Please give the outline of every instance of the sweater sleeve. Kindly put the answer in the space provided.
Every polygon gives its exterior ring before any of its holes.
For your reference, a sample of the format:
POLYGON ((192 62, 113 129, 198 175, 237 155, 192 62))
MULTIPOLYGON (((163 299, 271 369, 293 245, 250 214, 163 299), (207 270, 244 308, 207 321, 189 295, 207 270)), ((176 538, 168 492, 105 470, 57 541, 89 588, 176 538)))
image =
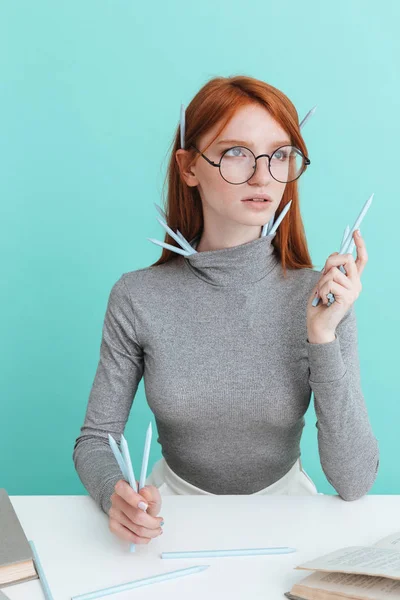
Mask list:
POLYGON ((137 388, 143 374, 143 351, 137 340, 132 305, 123 275, 112 287, 109 297, 103 326, 99 361, 89 396, 84 422, 74 446, 73 459, 77 473, 88 492, 103 511, 107 514, 111 506, 111 498, 116 482, 123 477, 108 442, 108 433, 119 443, 126 424, 137 388))
POLYGON ((348 501, 360 498, 369 491, 375 480, 379 464, 379 449, 377 440, 373 434, 361 388, 357 333, 356 315, 353 303, 337 327, 335 341, 314 344, 307 341, 309 364, 309 383, 314 395, 314 402, 317 419, 316 426, 318 430, 318 443, 321 466, 329 482, 343 499, 348 501))

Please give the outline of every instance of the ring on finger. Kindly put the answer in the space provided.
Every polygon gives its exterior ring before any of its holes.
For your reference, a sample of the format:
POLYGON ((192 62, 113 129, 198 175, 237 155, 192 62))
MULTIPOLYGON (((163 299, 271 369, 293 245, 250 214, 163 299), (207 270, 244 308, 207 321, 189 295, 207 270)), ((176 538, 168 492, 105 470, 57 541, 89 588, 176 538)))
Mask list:
POLYGON ((328 299, 328 301, 327 306, 329 307, 335 300, 335 299, 334 295, 330 292, 326 295, 328 299))

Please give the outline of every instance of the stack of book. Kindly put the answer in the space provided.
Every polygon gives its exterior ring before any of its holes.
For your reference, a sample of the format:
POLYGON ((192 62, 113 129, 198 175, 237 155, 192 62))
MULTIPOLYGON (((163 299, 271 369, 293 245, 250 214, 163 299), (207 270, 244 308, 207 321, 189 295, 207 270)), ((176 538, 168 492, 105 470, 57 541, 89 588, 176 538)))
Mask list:
POLYGON ((300 565, 295 568, 315 571, 292 586, 292 590, 283 594, 290 600, 400 600, 400 531, 380 540, 372 546, 355 546, 343 548, 300 565))
MULTIPOLYGON (((0 588, 14 584, 39 578, 34 563, 32 550, 11 502, 5 489, 0 489, 0 588)), ((0 600, 2 595, 0 591, 0 600)))

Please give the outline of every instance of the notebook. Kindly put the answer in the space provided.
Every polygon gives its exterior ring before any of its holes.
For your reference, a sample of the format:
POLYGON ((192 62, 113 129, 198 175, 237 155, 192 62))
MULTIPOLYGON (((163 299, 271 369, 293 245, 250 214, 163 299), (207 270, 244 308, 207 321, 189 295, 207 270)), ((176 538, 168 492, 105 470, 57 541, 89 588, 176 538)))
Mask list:
POLYGON ((22 527, 7 493, 5 489, 0 489, 0 587, 4 587, 10 585, 39 578, 34 563, 32 551, 22 527))

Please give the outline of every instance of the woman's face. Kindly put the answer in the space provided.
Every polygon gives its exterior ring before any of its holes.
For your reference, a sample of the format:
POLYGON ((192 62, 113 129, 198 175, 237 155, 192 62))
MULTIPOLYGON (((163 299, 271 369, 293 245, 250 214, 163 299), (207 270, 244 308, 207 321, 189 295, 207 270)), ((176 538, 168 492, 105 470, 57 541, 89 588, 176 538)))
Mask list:
MULTIPOLYGON (((188 154, 186 150, 177 150, 176 158, 181 167, 182 174, 188 186, 197 186, 202 200, 205 230, 211 221, 222 229, 237 226, 251 226, 257 229, 259 236, 259 227, 269 222, 280 204, 286 184, 276 181, 271 175, 268 168, 268 157, 263 157, 257 160, 256 172, 247 182, 235 185, 230 184, 221 176, 218 168, 211 166, 199 153, 195 164, 191 166, 189 171, 185 171, 185 154, 187 160, 188 154), (252 198, 259 194, 268 194, 273 202, 244 202, 243 198, 252 198)), ((266 153, 270 155, 280 146, 291 143, 289 136, 281 126, 272 118, 267 110, 258 105, 249 105, 237 111, 229 123, 218 137, 204 153, 212 162, 219 163, 224 150, 239 145, 250 148, 255 156, 266 153), (235 140, 226 143, 222 140, 235 140)), ((202 152, 216 132, 217 126, 199 139, 196 147, 202 152)), ((227 154, 235 157, 235 150, 227 154)))

